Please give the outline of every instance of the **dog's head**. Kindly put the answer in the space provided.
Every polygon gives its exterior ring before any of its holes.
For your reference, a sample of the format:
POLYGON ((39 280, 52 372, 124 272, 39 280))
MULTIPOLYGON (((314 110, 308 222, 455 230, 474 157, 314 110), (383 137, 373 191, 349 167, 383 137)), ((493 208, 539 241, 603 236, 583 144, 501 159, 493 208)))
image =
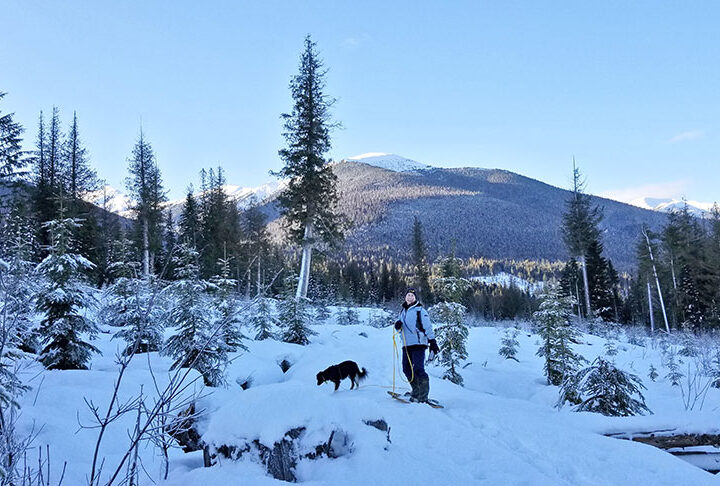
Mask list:
POLYGON ((322 372, 318 372, 316 376, 317 380, 317 384, 318 386, 323 384, 325 380, 325 379, 322 372))

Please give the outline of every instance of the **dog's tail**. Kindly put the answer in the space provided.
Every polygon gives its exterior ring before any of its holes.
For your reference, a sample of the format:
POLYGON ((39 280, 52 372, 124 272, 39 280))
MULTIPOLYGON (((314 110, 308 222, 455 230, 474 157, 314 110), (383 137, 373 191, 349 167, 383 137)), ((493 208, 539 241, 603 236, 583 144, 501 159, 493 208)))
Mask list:
POLYGON ((367 370, 364 367, 359 371, 358 376, 359 380, 362 380, 366 378, 368 374, 367 370))

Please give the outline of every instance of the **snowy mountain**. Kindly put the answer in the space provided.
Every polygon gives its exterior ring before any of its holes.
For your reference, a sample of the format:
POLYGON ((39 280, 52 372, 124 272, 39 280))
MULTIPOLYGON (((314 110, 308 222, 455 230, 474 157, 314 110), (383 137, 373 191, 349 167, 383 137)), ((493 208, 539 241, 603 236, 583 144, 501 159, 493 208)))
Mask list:
MULTIPOLYGON (((196 419, 183 424, 184 436, 197 444, 185 454, 174 441, 169 451, 168 478, 164 481, 163 455, 149 440, 135 449, 145 482, 173 486, 237 484, 279 485, 288 483, 272 478, 270 470, 317 486, 433 484, 442 485, 536 485, 611 486, 641 484, 657 486, 718 485, 718 477, 685 461, 695 461, 710 470, 719 470, 717 447, 708 446, 674 450, 677 456, 646 444, 618 438, 655 431, 665 434, 719 434, 717 415, 720 390, 711 387, 692 411, 685 406, 681 387, 670 385, 663 348, 676 352, 682 347, 681 336, 647 337, 622 333, 614 343, 617 353, 612 359, 618 368, 639 375, 647 389, 642 391, 653 416, 608 417, 595 413, 575 413, 569 405, 557 410, 558 388, 547 384, 543 374, 543 358, 536 356, 539 340, 529 323, 515 323, 519 328, 517 362, 498 355, 505 328, 488 326, 471 327, 467 343, 468 357, 462 364, 463 387, 442 379, 444 370, 439 363, 427 363, 431 396, 445 406, 443 410, 393 400, 386 392, 410 390, 393 356, 393 328, 364 325, 340 326, 332 318, 326 323, 311 326, 316 333, 307 347, 271 340, 244 340, 249 350, 231 354, 224 387, 204 388, 195 371, 170 370, 172 360, 155 352, 136 356, 124 375, 118 398, 123 405, 142 392, 150 406, 172 377, 187 375, 176 387, 187 385, 182 397, 192 396, 196 419), (354 391, 346 379, 335 393, 332 383, 316 386, 315 373, 349 358, 368 370, 368 378, 354 391), (653 365, 659 372, 654 382, 646 377, 653 365), (204 447, 211 467, 204 467, 204 447)), ((93 344, 103 352, 94 356, 89 371, 45 371, 37 361, 28 360, 23 376, 32 377, 33 390, 22 396, 18 429, 36 438, 27 455, 27 464, 37 464, 38 444, 43 455, 47 443, 53 460, 47 467, 53 479, 65 475, 65 485, 86 484, 98 435, 88 403, 105 411, 118 376, 116 328, 105 327, 93 344)), ((114 419, 104 432, 101 453, 103 485, 123 458, 137 420, 146 420, 130 406, 131 411, 114 419)), ((590 361, 604 353, 608 340, 585 333, 573 348, 590 361)), ((364 324, 371 319, 369 308, 355 309, 364 324)), ((176 402, 166 421, 185 411, 176 402)), ((691 366, 699 365, 700 359, 682 357, 691 366)))
POLYGON ((712 209, 714 204, 695 201, 672 199, 674 198, 655 198, 646 197, 634 199, 628 203, 646 209, 662 212, 670 212, 682 209, 687 204, 690 213, 698 217, 705 217, 709 215, 712 209))
MULTIPOLYGON (((222 186, 225 193, 230 199, 236 201, 239 210, 243 210, 254 204, 260 204, 273 196, 284 187, 284 183, 280 181, 272 181, 256 187, 246 187, 228 184, 222 186)), ((84 200, 109 211, 127 218, 134 217, 131 209, 133 202, 127 195, 112 186, 106 185, 102 189, 86 193, 83 197, 84 200)), ((181 199, 168 201, 163 204, 164 209, 169 209, 175 220, 179 216, 185 197, 181 199)), ((197 197, 202 196, 202 191, 193 194, 197 197)))
MULTIPOLYGON (((344 247, 357 254, 387 257, 397 261, 406 261, 409 257, 412 219, 417 215, 421 220, 432 259, 448 252, 454 239, 460 258, 481 257, 495 259, 564 260, 567 256, 560 232, 562 216, 569 193, 565 190, 505 170, 476 168, 437 168, 397 155, 381 153, 368 153, 340 160, 332 165, 338 179, 339 207, 353 224, 344 247)), ((642 224, 658 230, 665 222, 665 213, 651 210, 658 204, 641 207, 594 196, 594 203, 604 208, 605 217, 601 223, 607 252, 618 270, 630 270, 635 262, 634 246, 642 224)), ((277 237, 281 236, 275 196, 284 186, 281 181, 272 181, 258 187, 224 186, 225 192, 243 209, 253 201, 260 203, 271 222, 271 229, 277 237)), ((108 206, 126 215, 130 202, 120 191, 106 187, 106 193, 110 196, 108 206)), ((165 203, 175 219, 180 214, 184 198, 165 203)), ((93 202, 102 206, 102 194, 93 193, 93 202)))
POLYGON ((132 217, 132 213, 131 209, 133 202, 129 197, 117 189, 109 185, 105 185, 100 189, 83 194, 83 200, 84 200, 108 211, 119 215, 128 218, 132 217))
POLYGON ((398 155, 392 154, 371 152, 348 158, 343 160, 350 162, 356 162, 365 164, 396 172, 407 172, 431 169, 432 167, 398 155))
MULTIPOLYGON (((235 201, 239 210, 244 210, 254 204, 261 204, 275 196, 285 185, 285 181, 272 181, 256 187, 245 187, 236 185, 226 184, 222 186, 224 192, 230 199, 235 201)), ((179 218, 185 198, 169 201, 163 204, 164 209, 170 210, 174 221, 179 218)), ((193 196, 198 197, 202 196, 202 192, 196 192, 193 196)))

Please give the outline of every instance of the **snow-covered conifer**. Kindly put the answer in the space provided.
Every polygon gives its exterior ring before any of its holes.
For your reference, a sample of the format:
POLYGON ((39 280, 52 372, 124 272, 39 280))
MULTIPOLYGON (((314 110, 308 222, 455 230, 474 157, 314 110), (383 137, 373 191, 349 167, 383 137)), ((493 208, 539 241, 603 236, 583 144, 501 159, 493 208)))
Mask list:
POLYGON ((519 332, 517 328, 507 328, 504 332, 503 336, 501 339, 501 347, 499 350, 499 355, 500 355, 507 359, 512 359, 518 362, 517 355, 517 349, 519 345, 517 338, 519 332))
POLYGON ((156 298, 158 291, 157 287, 158 283, 152 278, 142 279, 138 278, 141 268, 140 262, 131 261, 131 248, 132 242, 123 238, 114 243, 113 253, 115 260, 107 268, 115 280, 105 293, 99 315, 106 325, 123 328, 113 336, 125 340, 127 344, 124 354, 151 352, 160 350, 163 340, 163 322, 162 309, 157 305, 156 298))
POLYGON ((466 342, 469 332, 463 321, 466 309, 462 304, 455 302, 441 302, 431 307, 428 312, 435 325, 434 330, 440 351, 439 355, 440 363, 445 369, 443 378, 459 385, 463 385, 463 379, 459 372, 461 361, 467 359, 466 342))
POLYGON ((575 411, 583 411, 596 412, 608 416, 630 416, 650 411, 640 390, 645 388, 639 377, 616 368, 614 364, 599 356, 590 366, 580 371, 576 379, 576 389, 580 395, 580 401, 575 411))
POLYGON ((285 286, 286 292, 284 298, 278 304, 278 318, 283 329, 282 340, 289 343, 304 345, 309 344, 309 337, 315 334, 308 326, 310 319, 308 308, 308 302, 306 298, 294 295, 292 291, 297 281, 296 276, 289 276, 285 282, 285 286))
POLYGON ((337 307, 336 310, 336 321, 338 325, 356 325, 360 323, 359 315, 356 309, 346 302, 345 304, 337 307))
POLYGON ((212 278, 211 282, 217 289, 214 297, 215 305, 213 306, 216 311, 217 315, 212 327, 220 327, 220 333, 229 351, 235 351, 239 348, 245 350, 248 348, 242 344, 243 336, 239 329, 240 322, 239 313, 239 308, 235 291, 237 287, 237 280, 231 278, 231 269, 230 265, 231 257, 228 257, 225 250, 225 256, 219 259, 218 262, 220 273, 212 278))
POLYGON ((651 381, 655 382, 658 376, 657 369, 653 366, 655 365, 651 364, 649 369, 648 376, 649 377, 651 381))
POLYGON ((314 310, 314 320, 319 323, 322 323, 326 321, 331 317, 331 313, 327 305, 327 300, 324 298, 320 298, 315 301, 314 310))
POLYGON ((38 293, 36 301, 36 310, 44 315, 39 330, 43 347, 39 359, 47 369, 86 369, 92 353, 99 352, 95 347, 83 340, 83 335, 93 338, 97 332, 97 326, 84 316, 83 310, 92 304, 93 298, 82 283, 82 272, 92 269, 94 264, 74 252, 72 234, 80 225, 79 219, 63 218, 61 209, 61 218, 43 224, 51 238, 50 254, 36 267, 36 272, 44 277, 44 281, 38 293))
POLYGON ((208 310, 208 299, 206 293, 213 285, 200 278, 197 251, 186 242, 177 246, 173 261, 176 266, 175 274, 180 278, 167 288, 176 300, 169 310, 168 323, 177 327, 177 333, 168 339, 163 350, 164 354, 171 356, 174 360, 171 369, 191 367, 201 373, 207 386, 218 386, 224 382, 224 369, 228 360, 227 356, 228 348, 220 328, 212 328, 212 315, 208 310))
POLYGON ((670 350, 668 354, 667 359, 666 367, 668 368, 668 372, 665 377, 666 379, 670 381, 672 386, 680 386, 680 380, 685 376, 680 370, 679 364, 676 361, 676 357, 674 351, 670 350))
POLYGON ((572 310, 576 303, 573 297, 563 296, 557 284, 547 285, 541 299, 540 308, 533 316, 538 333, 543 341, 536 355, 545 357, 544 371, 549 384, 558 386, 562 384, 564 380, 573 374, 585 359, 571 349, 571 343, 577 339, 578 333, 571 324, 572 310))
POLYGON ((276 338, 272 328, 279 323, 273 313, 272 304, 273 300, 259 295, 255 300, 250 310, 250 316, 249 321, 250 327, 256 331, 255 340, 262 340, 276 338))
POLYGON ((459 301, 470 284, 469 280, 460 277, 460 260, 454 257, 454 250, 452 256, 442 259, 440 266, 442 270, 441 276, 434 278, 432 284, 433 293, 440 302, 431 307, 428 311, 435 325, 434 330, 440 353, 439 352, 440 363, 445 369, 443 378, 459 385, 463 385, 463 379, 459 372, 461 361, 467 359, 466 342, 469 331, 463 320, 467 310, 459 301))

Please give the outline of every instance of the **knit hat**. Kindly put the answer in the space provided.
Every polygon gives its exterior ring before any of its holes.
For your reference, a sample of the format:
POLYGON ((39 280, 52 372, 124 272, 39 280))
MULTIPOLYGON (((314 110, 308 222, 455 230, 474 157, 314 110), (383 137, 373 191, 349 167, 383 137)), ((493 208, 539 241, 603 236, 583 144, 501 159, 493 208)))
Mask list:
POLYGON ((415 288, 411 287, 409 288, 407 288, 405 294, 406 296, 409 293, 411 293, 417 297, 417 293, 415 288))

